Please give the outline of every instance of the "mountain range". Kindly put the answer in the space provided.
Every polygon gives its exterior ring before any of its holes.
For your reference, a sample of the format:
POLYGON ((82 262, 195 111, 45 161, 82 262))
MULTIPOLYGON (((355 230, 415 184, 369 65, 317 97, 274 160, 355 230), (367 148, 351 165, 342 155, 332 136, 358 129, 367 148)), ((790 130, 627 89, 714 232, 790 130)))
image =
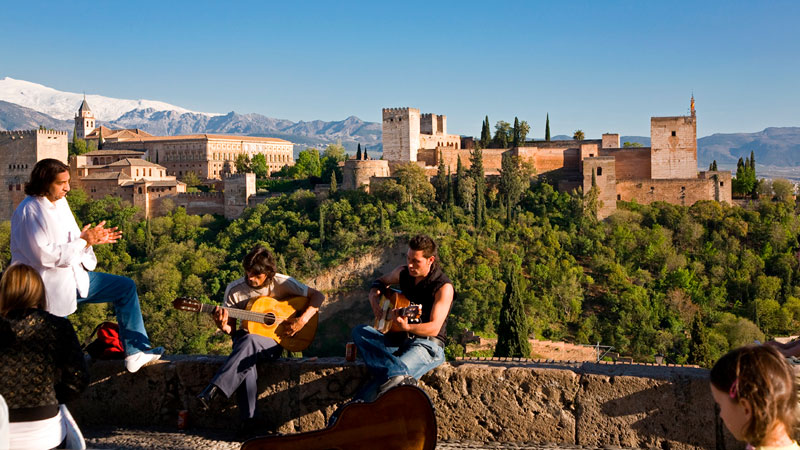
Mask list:
MULTIPOLYGON (((155 135, 170 135, 204 133, 219 134, 236 134, 282 138, 296 143, 295 152, 307 147, 323 148, 328 144, 340 142, 350 151, 354 151, 358 143, 369 148, 373 156, 382 150, 382 124, 364 121, 354 116, 338 121, 293 121, 268 117, 258 114, 243 114, 232 112, 221 114, 197 112, 159 101, 118 99, 96 95, 86 95, 86 100, 97 119, 97 124, 113 128, 138 128, 155 135)), ((0 130, 31 129, 43 126, 72 133, 74 125, 73 118, 84 96, 80 94, 59 91, 39 84, 7 78, 0 79, 0 130)), ((759 165, 782 167, 800 167, 800 127, 772 127, 753 133, 715 134, 698 139, 698 167, 704 169, 715 159, 721 169, 735 169, 737 160, 747 158, 753 152, 759 165)), ((650 138, 642 136, 621 136, 621 142, 636 142, 644 146, 650 146, 650 138)), ((553 139, 570 139, 570 136, 554 136, 553 139)))

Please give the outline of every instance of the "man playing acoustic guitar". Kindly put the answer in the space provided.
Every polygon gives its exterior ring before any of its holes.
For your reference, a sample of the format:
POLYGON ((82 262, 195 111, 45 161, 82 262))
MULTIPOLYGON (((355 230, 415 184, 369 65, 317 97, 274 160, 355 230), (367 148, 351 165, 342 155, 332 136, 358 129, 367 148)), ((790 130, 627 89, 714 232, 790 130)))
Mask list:
POLYGON ((219 329, 233 337, 233 346, 232 353, 207 386, 197 397, 205 408, 209 407, 212 400, 220 391, 228 398, 235 392, 242 422, 239 434, 246 435, 254 429, 255 423, 257 392, 257 362, 259 357, 273 359, 278 357, 283 350, 275 339, 248 332, 244 327, 236 331, 236 319, 229 317, 228 308, 246 309, 251 299, 266 296, 276 300, 280 300, 298 296, 308 298, 307 306, 294 317, 276 319, 285 321, 285 336, 290 337, 295 336, 317 313, 325 298, 322 293, 301 283, 293 278, 276 272, 274 258, 268 250, 261 246, 256 246, 243 260, 245 276, 229 284, 226 289, 223 307, 215 307, 213 317, 219 329))
POLYGON ((436 244, 428 235, 418 235, 410 240, 407 255, 407 265, 400 266, 374 282, 370 291, 369 300, 378 325, 385 314, 378 304, 382 295, 390 294, 387 290, 390 285, 398 284, 402 293, 410 302, 421 306, 421 315, 419 323, 409 323, 409 318, 396 309, 388 316, 396 332, 382 333, 372 326, 360 325, 353 329, 352 335, 359 352, 373 375, 373 379, 357 397, 370 402, 396 385, 415 384, 424 374, 443 363, 445 359, 444 350, 446 335, 446 323, 454 297, 454 288, 449 278, 443 273, 439 263, 436 244))

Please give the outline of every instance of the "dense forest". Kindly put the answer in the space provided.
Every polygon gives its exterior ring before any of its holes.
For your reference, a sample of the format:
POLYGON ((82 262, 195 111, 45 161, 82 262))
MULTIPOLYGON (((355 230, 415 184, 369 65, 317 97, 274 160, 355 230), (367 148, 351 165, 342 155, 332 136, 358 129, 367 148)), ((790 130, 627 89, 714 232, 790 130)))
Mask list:
MULTIPOLYGON (((111 197, 95 202, 77 188, 67 196, 80 225, 107 220, 126 233, 119 243, 96 247, 100 270, 130 276, 138 283, 145 322, 152 341, 174 353, 226 353, 230 340, 216 333, 210 318, 174 310, 170 304, 176 296, 195 296, 206 302, 219 303, 227 283, 241 276, 240 260, 255 243, 265 245, 277 254, 279 270, 304 280, 347 259, 422 232, 432 235, 440 244, 440 258, 458 293, 448 325, 451 336, 468 329, 490 338, 497 335, 509 272, 514 274, 515 295, 521 303, 526 330, 534 337, 613 346, 617 351, 641 361, 652 361, 655 354, 664 354, 669 362, 709 365, 729 348, 778 335, 795 334, 800 327, 800 277, 797 240, 800 224, 793 199, 756 201, 742 207, 707 201, 686 207, 662 203, 647 204, 619 203, 617 212, 604 221, 596 220, 597 197, 594 191, 561 193, 509 157, 499 177, 480 177, 480 150, 473 155, 473 170, 443 168, 429 181, 420 167, 410 164, 397 169, 397 179, 383 183, 372 193, 336 190, 322 196, 302 189, 269 198, 231 222, 219 217, 187 215, 182 207, 146 221, 135 208, 111 197)), ((70 317, 82 338, 99 322, 113 315, 107 305, 84 305, 70 317)), ((0 260, 5 268, 9 260, 9 222, 0 223, 0 260)), ((448 356, 460 355, 463 349, 451 343, 448 356)))

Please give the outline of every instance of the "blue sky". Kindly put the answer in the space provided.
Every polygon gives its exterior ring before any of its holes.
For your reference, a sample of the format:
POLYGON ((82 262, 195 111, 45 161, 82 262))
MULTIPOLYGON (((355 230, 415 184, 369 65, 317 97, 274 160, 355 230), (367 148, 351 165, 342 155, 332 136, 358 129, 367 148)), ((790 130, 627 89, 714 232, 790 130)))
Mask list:
POLYGON ((115 97, 160 100, 198 111, 253 113, 293 120, 340 120, 352 114, 368 121, 380 121, 382 107, 409 106, 448 116, 448 132, 478 136, 483 118, 513 122, 515 116, 530 123, 533 137, 543 137, 546 113, 550 115, 552 134, 569 134, 581 128, 590 139, 606 132, 649 136, 649 116, 687 114, 692 91, 697 99, 698 134, 759 131, 768 126, 800 126, 800 2, 786 1, 683 1, 473 2, 469 1, 271 2, 140 1, 136 2, 4 2, 0 4, 5 19, 0 31, 0 75, 27 80, 62 90, 115 97))

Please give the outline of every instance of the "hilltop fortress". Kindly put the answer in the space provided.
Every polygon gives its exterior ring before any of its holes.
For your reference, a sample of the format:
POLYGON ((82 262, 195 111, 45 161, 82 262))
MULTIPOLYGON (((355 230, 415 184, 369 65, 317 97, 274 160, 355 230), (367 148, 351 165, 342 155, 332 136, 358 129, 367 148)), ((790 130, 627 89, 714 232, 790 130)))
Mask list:
MULTIPOLYGON (((689 206, 700 200, 713 200, 731 203, 731 172, 697 170, 696 114, 692 98, 691 116, 651 117, 651 147, 620 148, 620 134, 604 133, 601 139, 545 141, 528 141, 518 147, 499 149, 483 149, 483 163, 486 176, 498 175, 504 153, 517 156, 519 161, 531 164, 539 176, 546 179, 563 192, 580 188, 586 193, 596 184, 602 205, 597 216, 604 218, 616 211, 616 201, 634 201, 645 204, 660 201, 689 206)), ((365 162, 362 168, 357 161, 345 166, 345 171, 357 170, 359 176, 344 176, 357 181, 354 186, 342 186, 354 189, 385 176, 385 171, 403 163, 414 162, 424 167, 429 175, 435 174, 441 158, 446 166, 454 170, 459 156, 465 168, 469 168, 472 139, 448 134, 446 128, 446 115, 422 114, 415 108, 386 108, 382 110, 383 124, 383 166, 374 161, 365 162)))

